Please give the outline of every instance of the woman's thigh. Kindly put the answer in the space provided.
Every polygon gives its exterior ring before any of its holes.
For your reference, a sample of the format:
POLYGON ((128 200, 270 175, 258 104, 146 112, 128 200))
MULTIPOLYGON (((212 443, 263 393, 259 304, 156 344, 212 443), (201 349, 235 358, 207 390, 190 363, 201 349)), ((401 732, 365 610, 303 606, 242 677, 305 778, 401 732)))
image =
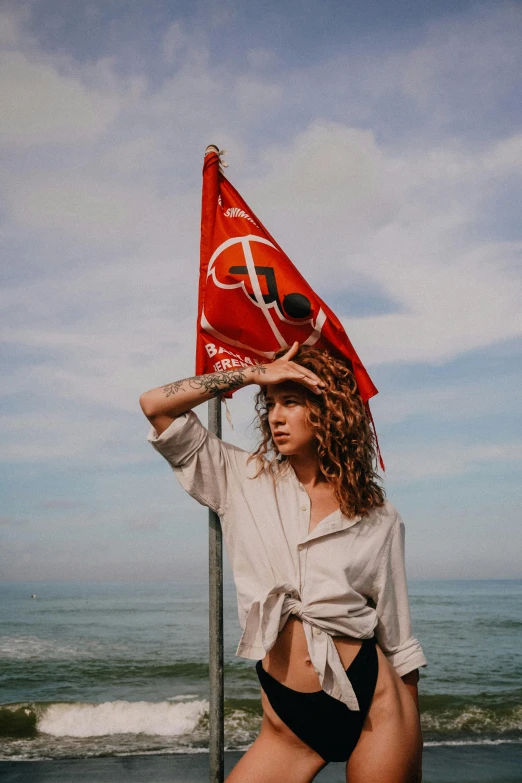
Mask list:
POLYGON ((347 763, 346 774, 347 783, 417 783, 419 764, 422 749, 422 739, 419 717, 416 705, 406 686, 379 648, 377 647, 379 670, 374 696, 358 742, 347 763))
POLYGON ((283 724, 284 728, 280 728, 272 723, 264 712, 262 726, 259 736, 245 754, 240 759, 226 779, 225 783, 290 783, 311 783, 325 763, 323 759, 304 743, 283 724))

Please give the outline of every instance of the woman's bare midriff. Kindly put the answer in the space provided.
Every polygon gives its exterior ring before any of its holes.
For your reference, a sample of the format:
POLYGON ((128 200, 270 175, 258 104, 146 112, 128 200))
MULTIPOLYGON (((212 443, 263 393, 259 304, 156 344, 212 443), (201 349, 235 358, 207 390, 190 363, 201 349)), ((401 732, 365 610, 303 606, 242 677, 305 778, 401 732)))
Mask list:
MULTIPOLYGON (((418 750, 422 741, 417 707, 406 686, 377 644, 378 676, 371 706, 365 722, 375 729, 384 725, 393 725, 402 736, 409 737, 418 750)), ((291 614, 270 652, 262 660, 262 667, 277 680, 288 687, 301 692, 312 692, 321 690, 319 678, 310 660, 302 622, 298 617, 291 614)), ((362 644, 362 640, 348 637, 332 637, 345 669, 351 664, 362 644)), ((263 710, 271 723, 280 730, 289 731, 285 725, 272 708, 261 688, 263 710)))
MULTIPOLYGON (((262 661, 263 668, 277 680, 288 687, 303 692, 311 692, 321 690, 321 685, 317 674, 310 659, 302 621, 295 615, 290 615, 272 648, 262 661)), ((345 670, 351 664, 362 644, 361 640, 348 637, 332 637, 345 670)))

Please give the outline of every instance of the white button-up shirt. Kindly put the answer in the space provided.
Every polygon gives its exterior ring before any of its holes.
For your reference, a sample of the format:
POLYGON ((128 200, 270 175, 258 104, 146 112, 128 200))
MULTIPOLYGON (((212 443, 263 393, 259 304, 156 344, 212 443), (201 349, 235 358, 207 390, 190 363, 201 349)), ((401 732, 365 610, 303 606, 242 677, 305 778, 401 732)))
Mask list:
POLYGON ((219 513, 225 543, 237 590, 239 621, 243 630, 236 655, 250 659, 262 659, 271 649, 290 614, 295 614, 302 620, 310 658, 324 691, 354 710, 359 710, 359 704, 331 636, 347 636, 363 640, 375 636, 380 647, 400 676, 427 664, 420 644, 412 635, 404 556, 404 523, 391 502, 362 516, 347 518, 338 510, 327 516, 309 534, 310 498, 288 461, 275 476, 266 468, 256 477, 256 460, 248 461, 248 452, 221 440, 202 425, 193 410, 175 419, 159 437, 153 426, 147 439, 169 463, 183 488, 197 501, 219 513))

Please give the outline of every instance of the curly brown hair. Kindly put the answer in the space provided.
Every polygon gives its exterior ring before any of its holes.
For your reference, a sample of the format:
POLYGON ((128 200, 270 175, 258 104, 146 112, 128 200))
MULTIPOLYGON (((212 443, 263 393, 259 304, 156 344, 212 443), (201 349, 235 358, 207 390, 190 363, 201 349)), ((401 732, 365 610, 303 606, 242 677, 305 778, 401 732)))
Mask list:
MULTIPOLYGON (((316 373, 325 384, 322 394, 318 396, 304 387, 305 395, 306 420, 316 436, 320 470, 327 480, 332 483, 342 513, 349 518, 367 513, 370 509, 384 505, 385 493, 375 469, 376 465, 376 443, 363 402, 359 394, 355 377, 348 361, 336 357, 324 350, 301 345, 298 352, 292 360, 316 373)), ((256 427, 261 433, 261 440, 251 457, 259 460, 260 467, 257 475, 267 466, 264 457, 269 451, 273 453, 268 466, 271 471, 284 468, 287 458, 279 453, 271 435, 266 404, 266 385, 261 387, 255 398, 255 406, 258 417, 256 427)), ((274 355, 275 360, 287 352, 285 348, 274 355)))

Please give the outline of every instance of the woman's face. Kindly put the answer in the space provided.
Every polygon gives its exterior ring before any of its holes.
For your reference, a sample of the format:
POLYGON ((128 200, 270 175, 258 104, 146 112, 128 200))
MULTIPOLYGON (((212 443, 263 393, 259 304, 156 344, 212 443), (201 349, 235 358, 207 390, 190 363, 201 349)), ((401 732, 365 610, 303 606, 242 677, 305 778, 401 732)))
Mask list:
POLYGON ((306 391, 300 384, 289 381, 279 384, 267 385, 265 398, 269 424, 273 440, 279 452, 285 456, 315 454, 315 436, 306 419, 305 412, 305 403, 306 391))

